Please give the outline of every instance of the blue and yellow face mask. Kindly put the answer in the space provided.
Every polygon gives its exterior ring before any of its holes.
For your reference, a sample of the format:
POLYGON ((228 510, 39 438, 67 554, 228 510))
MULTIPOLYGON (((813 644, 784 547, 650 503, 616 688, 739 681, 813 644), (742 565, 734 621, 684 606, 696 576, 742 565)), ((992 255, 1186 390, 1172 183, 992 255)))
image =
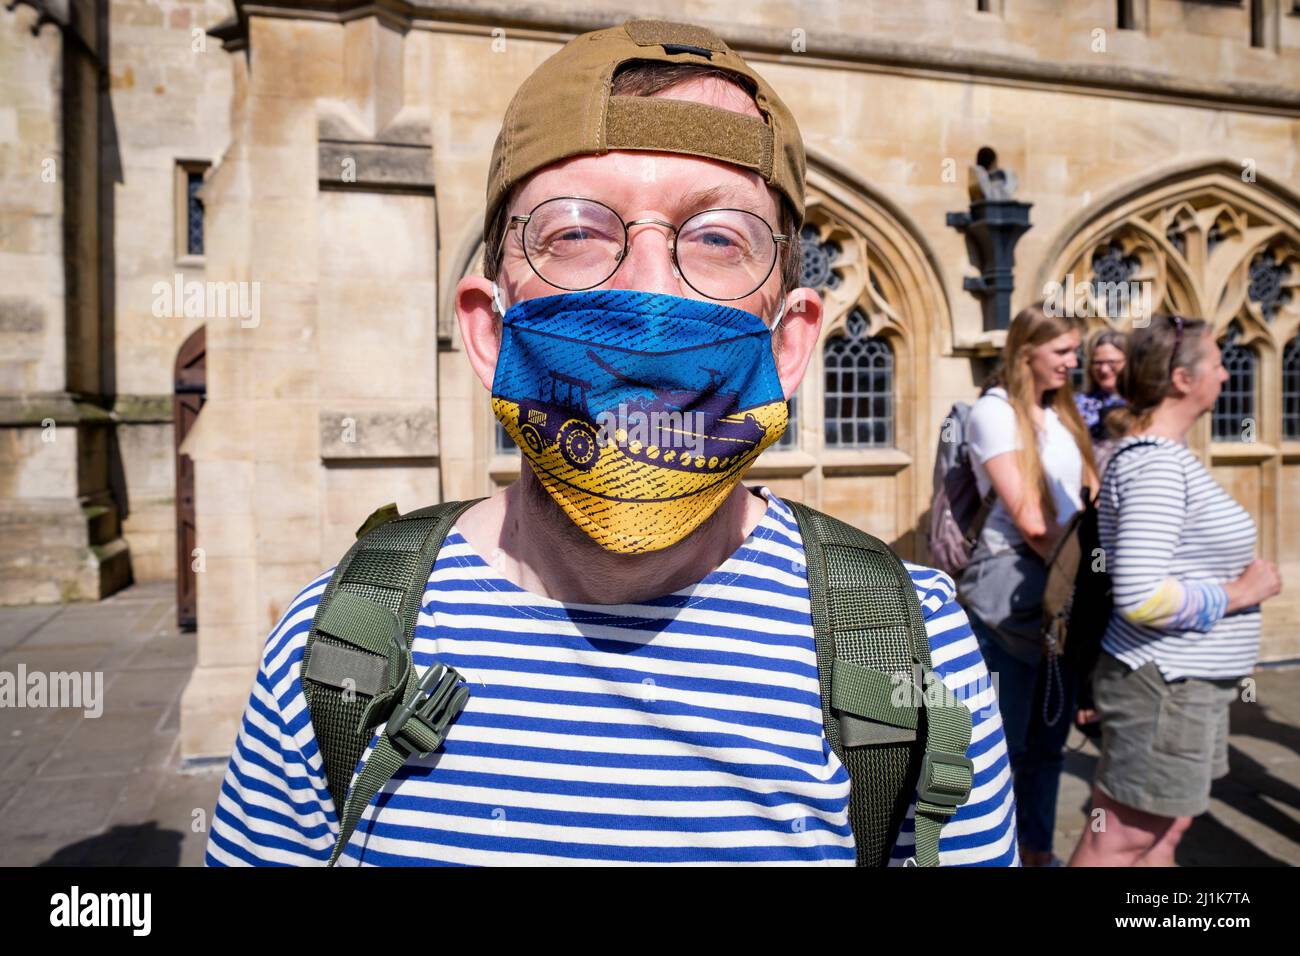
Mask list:
POLYGON ((757 315, 719 303, 631 290, 591 290, 524 300, 503 315, 502 341, 492 388, 493 411, 530 463, 539 481, 571 519, 607 551, 632 554, 663 549, 685 538, 717 509, 752 462, 785 431, 788 412, 772 353, 771 330, 757 315))

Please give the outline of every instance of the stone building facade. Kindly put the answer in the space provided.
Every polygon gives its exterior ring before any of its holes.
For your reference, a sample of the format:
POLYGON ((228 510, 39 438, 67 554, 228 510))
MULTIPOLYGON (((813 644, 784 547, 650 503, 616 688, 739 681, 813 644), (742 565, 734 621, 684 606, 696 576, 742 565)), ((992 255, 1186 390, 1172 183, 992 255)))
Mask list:
MULTIPOLYGON (((27 306, 6 300, 0 335, 27 348, 23 365, 5 359, 0 390, 14 404, 44 392, 95 392, 130 496, 120 534, 137 578, 173 573, 172 417, 161 412, 179 372, 177 355, 203 371, 205 401, 181 448, 192 467, 199 664, 183 701, 182 748, 194 759, 228 753, 264 639, 296 592, 341 556, 362 518, 388 500, 405 510, 440 500, 487 494, 519 470, 461 353, 450 297, 459 277, 479 267, 486 165, 505 109, 518 83, 571 35, 624 20, 626 8, 611 2, 271 0, 233 4, 233 16, 218 24, 219 3, 160 5, 132 0, 110 19, 107 96, 120 136, 139 123, 138 142, 119 148, 122 175, 98 178, 113 200, 115 266, 99 271, 111 290, 113 356, 98 365, 116 378, 85 391, 48 356, 87 354, 54 326, 40 340, 27 306), (182 266, 175 226, 180 160, 213 163, 202 177, 203 256, 182 266), (209 30, 207 53, 173 63, 147 49, 170 29, 190 40, 178 10, 209 30), (156 282, 206 279, 193 308, 155 317, 156 282)), ((1014 309, 1041 297, 1049 282, 1144 282, 1158 305, 1210 318, 1226 344, 1233 377, 1218 415, 1201 423, 1193 446, 1260 525, 1260 555, 1281 563, 1287 591, 1265 607, 1265 658, 1300 656, 1300 210, 1300 19, 1289 2, 976 0, 840 3, 771 0, 738 19, 733 3, 700 0, 689 17, 718 31, 765 74, 798 116, 810 160, 804 275, 828 301, 823 345, 797 398, 789 438, 766 452, 749 477, 859 524, 922 562, 935 446, 951 403, 972 400, 1005 333, 985 323, 968 236, 948 225, 948 213, 968 211, 967 170, 984 147, 1017 175, 1031 225, 1015 247, 1014 309)), ((22 7, 5 16, 1 42, 27 60, 0 70, 6 91, 22 75, 20 116, 55 113, 59 92, 33 83, 33 63, 57 60, 57 36, 20 34, 35 12, 22 7)), ((44 456, 33 423, 4 420, 3 474, 14 489, 48 489, 70 464, 44 456)), ((0 258, 0 266, 45 296, 45 316, 75 312, 17 259, 0 258)), ((4 215, 41 198, 5 173, 4 215)), ((15 136, 24 150, 60 129, 31 120, 15 136)), ((636 15, 681 17, 678 4, 645 0, 636 15)), ((31 254, 68 270, 74 251, 40 247, 31 254)), ((68 480, 57 500, 80 507, 91 488, 68 480)), ((25 495, 4 488, 6 521, 25 495)), ((51 239, 61 212, 41 206, 51 239)))
POLYGON ((154 285, 203 278, 203 256, 188 254, 177 231, 178 192, 186 189, 185 170, 201 171, 216 161, 229 139, 231 88, 229 57, 205 30, 232 10, 224 0, 115 0, 111 4, 84 0, 25 2, 0 11, 0 603, 96 599, 136 580, 168 579, 176 574, 173 421, 175 359, 182 343, 203 324, 203 317, 156 316, 154 285))

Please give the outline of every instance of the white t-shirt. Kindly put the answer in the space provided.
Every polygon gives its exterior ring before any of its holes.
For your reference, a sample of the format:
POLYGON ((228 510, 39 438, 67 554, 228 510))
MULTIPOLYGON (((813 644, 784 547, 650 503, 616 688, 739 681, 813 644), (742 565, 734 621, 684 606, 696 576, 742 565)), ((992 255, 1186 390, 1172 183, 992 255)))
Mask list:
MULTIPOLYGON (((1018 450, 1020 444, 1015 412, 1003 387, 994 387, 979 398, 972 407, 967 426, 967 437, 972 465, 981 497, 988 492, 991 482, 984 463, 1000 454, 1018 450)), ((1039 433, 1039 455, 1056 505, 1058 521, 1062 523, 1082 507, 1083 458, 1073 437, 1052 408, 1044 408, 1045 427, 1039 433)), ((998 498, 981 533, 981 540, 994 553, 1018 547, 1025 542, 1003 502, 998 498)))

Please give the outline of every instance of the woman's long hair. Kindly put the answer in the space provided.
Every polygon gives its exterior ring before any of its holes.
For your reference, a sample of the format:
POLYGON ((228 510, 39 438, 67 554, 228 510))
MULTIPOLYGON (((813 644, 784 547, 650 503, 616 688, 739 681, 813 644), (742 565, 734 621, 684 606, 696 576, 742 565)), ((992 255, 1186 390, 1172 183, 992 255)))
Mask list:
MULTIPOLYGON (((1054 524, 1057 520, 1057 510, 1038 448, 1038 437, 1031 410, 1038 403, 1033 373, 1029 367, 1029 354, 1033 349, 1069 332, 1081 329, 1081 322, 1075 318, 1050 316, 1039 303, 1025 308, 1014 317, 1008 332, 999 367, 985 383, 985 389, 998 385, 1003 386, 1015 411, 1020 441, 1018 460, 1025 495, 1035 494, 1040 509, 1054 524)), ((1072 436, 1087 467, 1094 477, 1098 474, 1090 436, 1075 403, 1068 375, 1065 384, 1045 394, 1046 405, 1055 411, 1059 419, 1072 436)), ((1028 502, 1022 499, 1021 508, 1028 502)))

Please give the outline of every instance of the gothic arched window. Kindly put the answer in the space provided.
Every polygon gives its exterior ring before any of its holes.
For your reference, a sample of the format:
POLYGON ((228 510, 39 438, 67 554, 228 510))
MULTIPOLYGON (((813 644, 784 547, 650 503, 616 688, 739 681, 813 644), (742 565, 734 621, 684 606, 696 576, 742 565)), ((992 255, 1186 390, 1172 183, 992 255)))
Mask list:
POLYGON ((1212 413, 1212 437, 1214 441, 1242 442, 1247 421, 1256 422, 1255 400, 1257 372, 1257 355, 1249 347, 1238 344, 1241 328, 1233 322, 1221 343, 1223 364, 1229 374, 1212 413))
POLYGON ((894 356, 892 348, 884 338, 867 335, 868 321, 860 310, 854 309, 848 318, 845 332, 828 339, 824 347, 825 403, 825 440, 828 448, 888 447, 894 445, 894 356))

